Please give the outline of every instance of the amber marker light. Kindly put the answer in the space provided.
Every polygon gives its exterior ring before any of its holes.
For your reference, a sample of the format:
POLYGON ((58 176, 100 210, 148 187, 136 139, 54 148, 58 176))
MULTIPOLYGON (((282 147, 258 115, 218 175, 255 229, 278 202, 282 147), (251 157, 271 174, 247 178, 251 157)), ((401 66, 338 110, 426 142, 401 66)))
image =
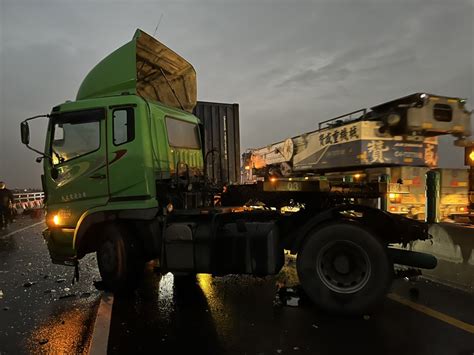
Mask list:
POLYGON ((53 222, 55 226, 56 224, 56 226, 60 224, 61 221, 59 215, 54 215, 53 218, 53 222))

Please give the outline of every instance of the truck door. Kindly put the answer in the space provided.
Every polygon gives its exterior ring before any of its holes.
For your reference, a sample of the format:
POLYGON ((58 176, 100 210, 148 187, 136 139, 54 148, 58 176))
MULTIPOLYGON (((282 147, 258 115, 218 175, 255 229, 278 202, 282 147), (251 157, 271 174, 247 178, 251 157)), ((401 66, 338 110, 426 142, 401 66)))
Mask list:
POLYGON ((110 108, 108 114, 108 149, 110 200, 112 202, 145 200, 151 198, 151 192, 149 191, 146 177, 147 169, 147 165, 152 166, 145 163, 146 157, 144 153, 144 138, 139 139, 139 135, 136 132, 139 126, 136 118, 138 114, 139 108, 135 106, 123 106, 110 108))
POLYGON ((108 186, 106 176, 106 162, 105 109, 90 109, 53 114, 51 120, 50 149, 49 153, 53 159, 45 161, 45 177, 47 189, 49 194, 48 203, 49 209, 54 211, 56 203, 62 211, 68 211, 64 218, 64 224, 73 226, 84 211, 105 204, 108 199, 108 186))

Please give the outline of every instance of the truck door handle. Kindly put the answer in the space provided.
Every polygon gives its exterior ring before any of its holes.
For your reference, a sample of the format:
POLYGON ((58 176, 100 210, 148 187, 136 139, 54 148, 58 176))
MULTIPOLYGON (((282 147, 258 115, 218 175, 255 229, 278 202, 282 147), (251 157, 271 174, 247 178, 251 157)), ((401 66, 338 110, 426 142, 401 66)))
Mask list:
POLYGON ((106 175, 104 174, 94 174, 96 175, 92 175, 88 178, 95 179, 105 179, 106 177, 106 175))

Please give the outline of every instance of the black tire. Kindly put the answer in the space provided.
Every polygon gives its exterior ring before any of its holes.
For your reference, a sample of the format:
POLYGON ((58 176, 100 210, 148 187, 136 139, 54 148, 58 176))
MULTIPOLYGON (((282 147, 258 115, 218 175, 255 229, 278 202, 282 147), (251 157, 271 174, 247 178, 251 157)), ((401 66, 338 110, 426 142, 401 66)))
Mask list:
POLYGON ((348 221, 324 224, 309 234, 297 256, 297 270, 301 285, 311 300, 319 307, 327 312, 349 315, 365 314, 374 310, 382 302, 393 279, 393 265, 388 256, 385 247, 374 235, 357 223, 348 221))
POLYGON ((144 274, 144 266, 145 262, 140 243, 132 238, 127 228, 123 225, 117 225, 109 224, 104 227, 103 232, 103 239, 97 251, 97 258, 100 274, 106 290, 117 292, 129 292, 135 290, 144 274))

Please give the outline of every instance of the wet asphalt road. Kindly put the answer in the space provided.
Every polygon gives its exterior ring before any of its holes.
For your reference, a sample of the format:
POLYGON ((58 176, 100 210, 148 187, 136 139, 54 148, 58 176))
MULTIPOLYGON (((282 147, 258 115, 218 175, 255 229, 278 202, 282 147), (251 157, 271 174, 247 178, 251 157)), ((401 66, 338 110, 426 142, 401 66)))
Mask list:
MULTIPOLYGON (((252 277, 232 276, 213 278, 208 275, 198 275, 196 281, 175 282, 171 273, 161 277, 149 269, 145 283, 135 296, 126 298, 115 298, 110 333, 108 351, 113 354, 132 353, 189 354, 367 354, 441 354, 473 355, 474 351, 474 334, 388 299, 378 313, 363 317, 347 318, 336 317, 322 313, 307 303, 297 307, 275 305, 275 278, 258 279, 252 277)), ((392 293, 442 312, 470 324, 474 324, 474 295, 427 281, 421 280, 414 282, 396 281, 392 293)))
MULTIPOLYGON (((108 352, 114 354, 137 353, 180 354, 381 354, 443 354, 474 355, 474 334, 393 300, 388 298, 379 312, 367 317, 344 318, 323 314, 303 299, 299 307, 291 307, 276 300, 276 283, 290 285, 295 283, 293 263, 290 258, 283 273, 276 277, 258 278, 239 276, 213 277, 209 275, 198 275, 196 279, 175 280, 171 274, 161 276, 150 263, 147 267, 145 281, 134 294, 126 297, 115 297, 111 319, 108 352)), ((81 281, 71 286, 73 268, 51 265, 41 233, 43 225, 38 225, 8 237, 9 230, 0 234, 0 304, 0 354, 37 353, 87 353, 100 294, 93 286, 93 281, 100 279, 93 256, 81 261, 81 281)), ((396 281, 391 292, 417 305, 422 305, 468 324, 474 324, 474 295, 423 280, 408 282, 396 281)), ((38 221, 24 218, 12 227, 18 229, 38 221)))
POLYGON ((100 280, 94 259, 90 257, 81 263, 81 281, 72 286, 73 268, 53 265, 50 260, 41 232, 45 228, 42 223, 15 234, 9 235, 13 231, 42 221, 23 216, 6 230, 0 233, 0 354, 14 354, 81 353, 88 348, 89 336, 100 294, 93 286, 93 280, 100 280))

